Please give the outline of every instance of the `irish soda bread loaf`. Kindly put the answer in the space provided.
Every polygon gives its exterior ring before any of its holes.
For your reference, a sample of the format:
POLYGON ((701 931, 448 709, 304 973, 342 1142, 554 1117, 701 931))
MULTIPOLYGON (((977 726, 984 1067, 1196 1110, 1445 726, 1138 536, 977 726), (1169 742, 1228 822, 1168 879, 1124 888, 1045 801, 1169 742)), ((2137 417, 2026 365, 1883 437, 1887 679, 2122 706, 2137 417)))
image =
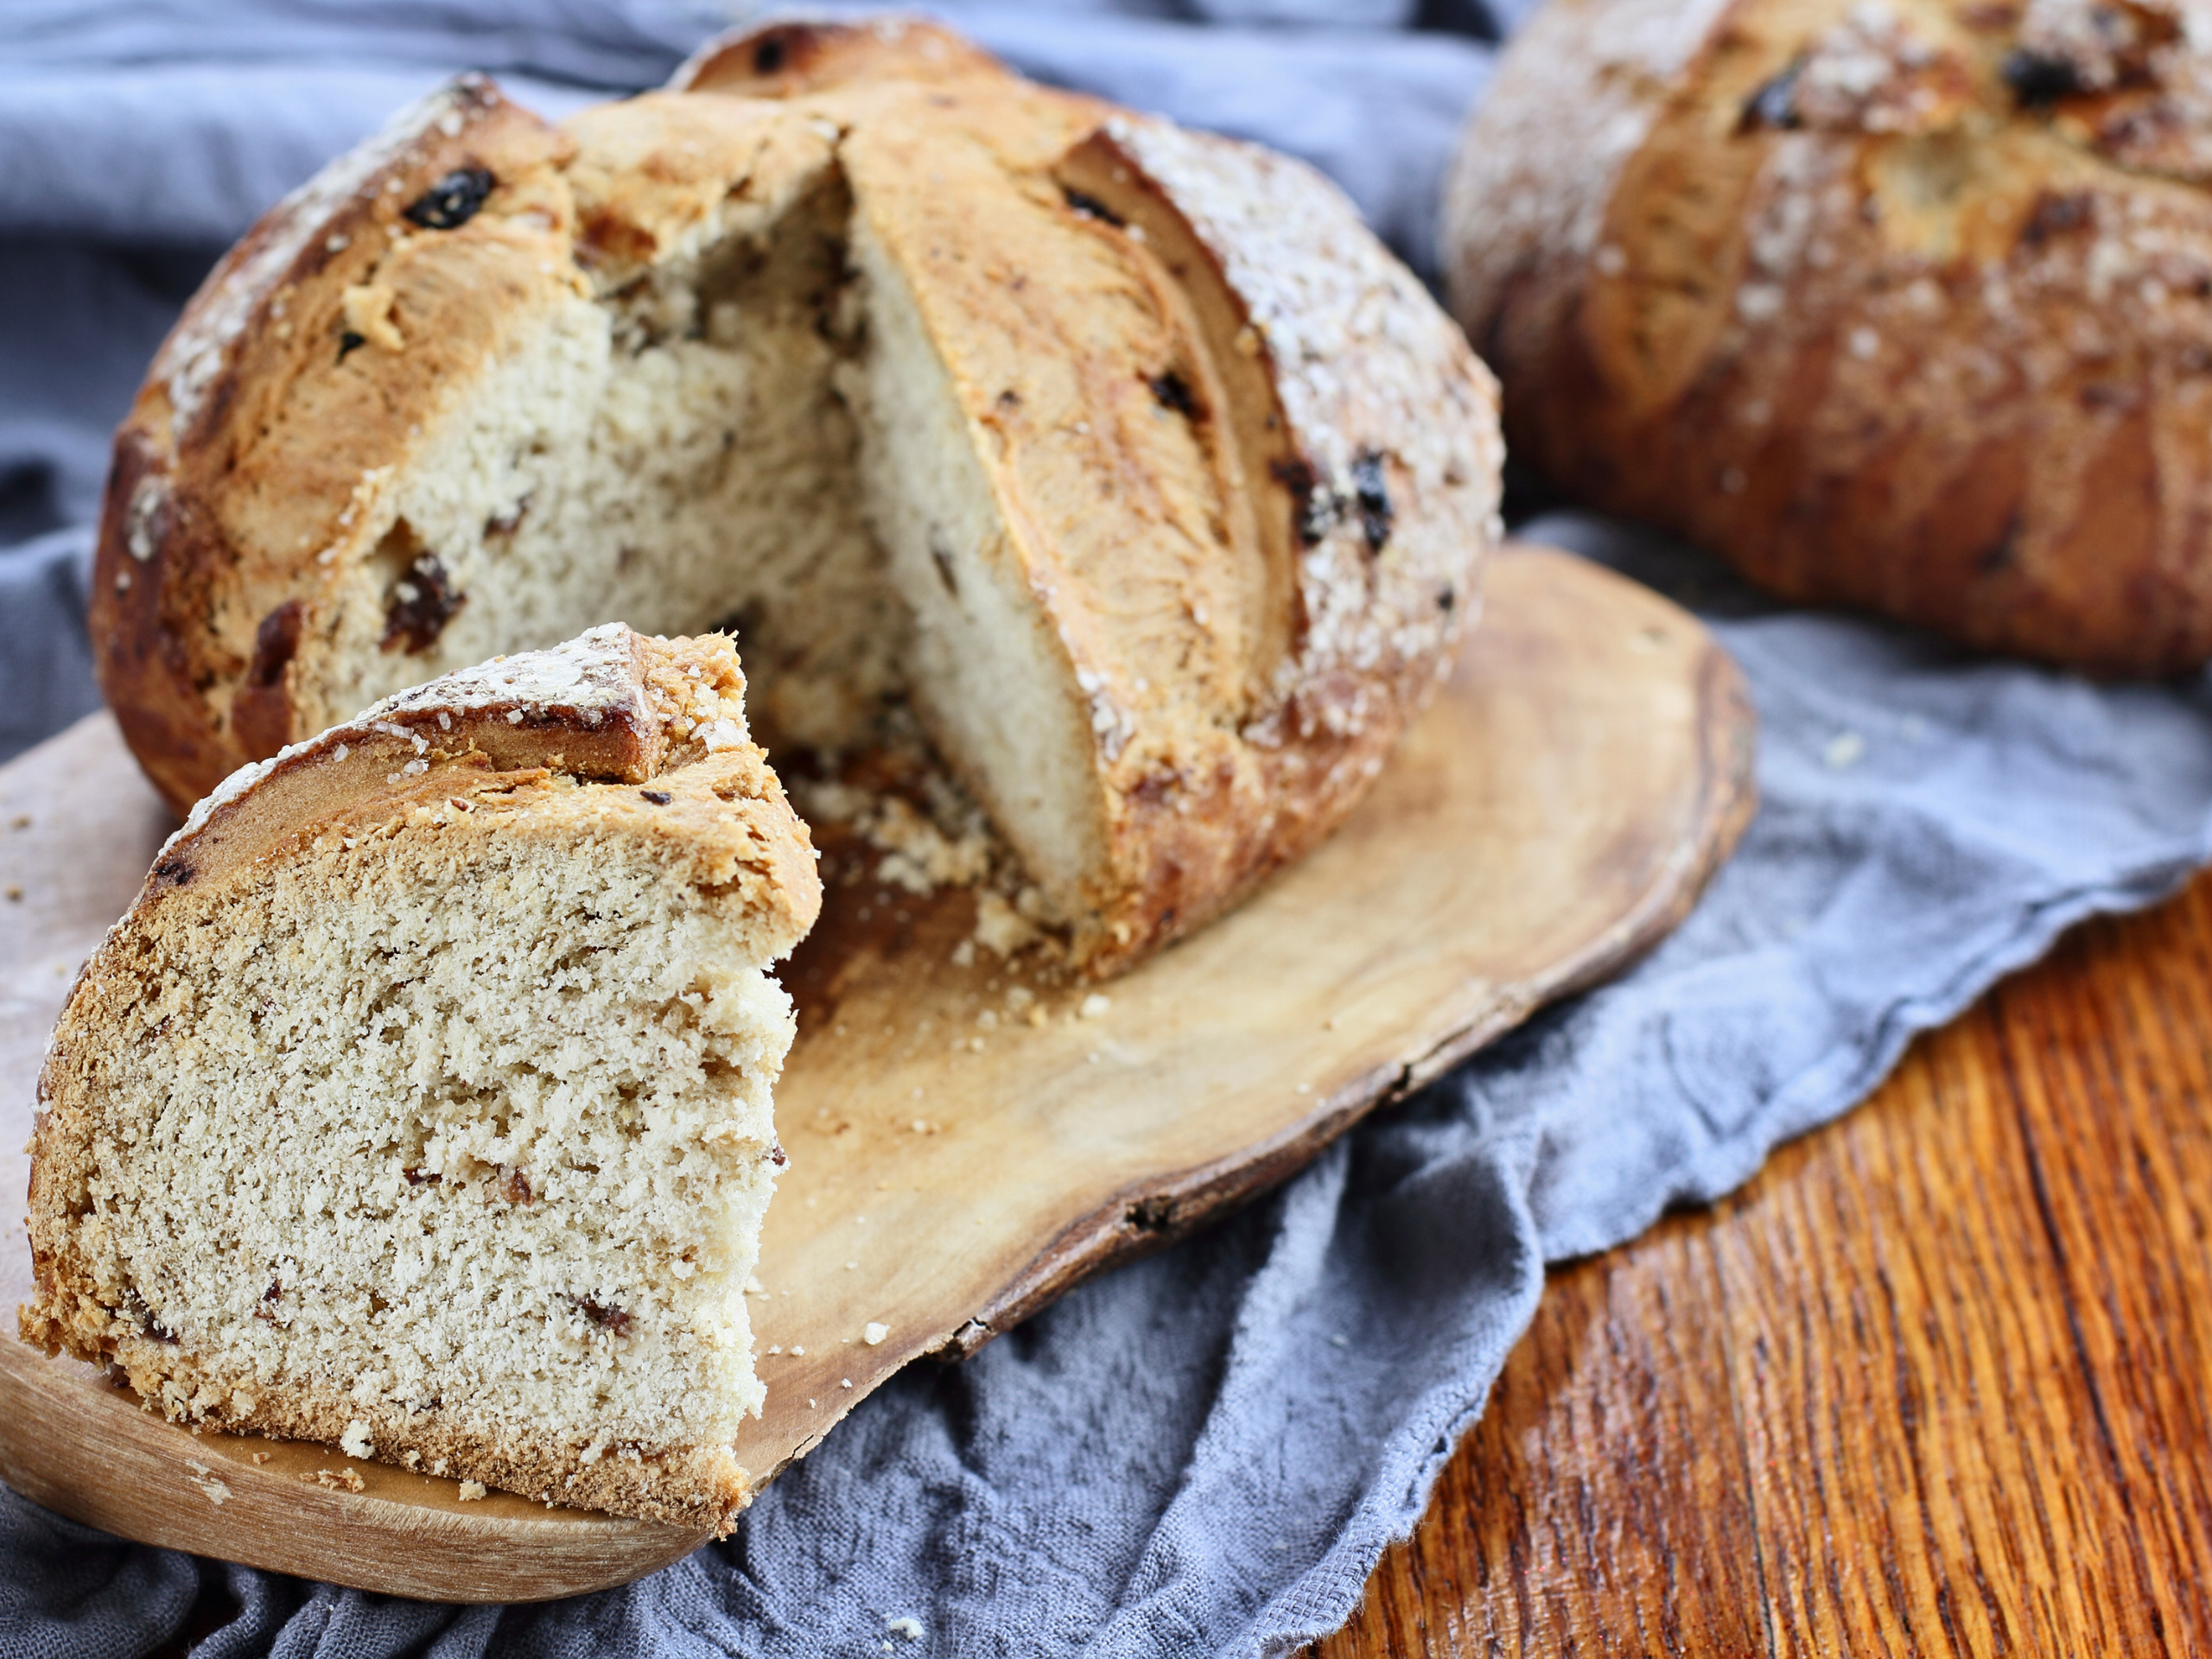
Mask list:
POLYGON ((1846 602, 1943 630, 1967 642, 2120 673, 2171 671, 2212 655, 2212 38, 2202 5, 2146 0, 1550 0, 1506 56, 1467 137, 1447 195, 1446 236, 1454 308, 1503 381, 1514 450, 1581 499, 1660 523, 1723 553, 1755 579, 1793 598, 1846 602))
POLYGON ((1497 529, 1494 388, 1455 327, 1319 176, 1281 157, 1025 82, 940 30, 890 22, 761 29, 702 52, 676 86, 549 126, 474 79, 436 96, 278 207, 224 262, 166 344, 117 443, 93 617, 105 685, 136 753, 172 801, 187 804, 234 766, 434 672, 617 617, 646 630, 739 629, 769 747, 849 747, 886 704, 908 703, 1073 933, 1076 955, 1102 972, 1202 921, 1338 822, 1433 684, 1476 601, 1479 563, 1497 529))
POLYGON ((26 1341, 119 1367, 145 1399, 180 1420, 342 1444, 346 1451, 568 1503, 701 1524, 725 1524, 747 1496, 732 1436, 761 1402, 743 1297, 780 1153, 769 1096, 795 1029, 790 1003, 766 970, 811 926, 821 895, 810 843, 745 726, 742 678, 727 640, 648 640, 615 626, 419 686, 224 782, 162 849, 137 901, 86 967, 60 1018, 41 1083, 29 1201, 35 1293, 20 1315, 26 1341))

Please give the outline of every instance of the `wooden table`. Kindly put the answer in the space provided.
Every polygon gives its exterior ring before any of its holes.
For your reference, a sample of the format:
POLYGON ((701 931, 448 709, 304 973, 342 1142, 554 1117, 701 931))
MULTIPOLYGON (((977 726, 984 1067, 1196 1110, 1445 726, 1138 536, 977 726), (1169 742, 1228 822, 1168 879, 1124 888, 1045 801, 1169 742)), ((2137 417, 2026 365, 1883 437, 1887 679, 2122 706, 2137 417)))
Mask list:
POLYGON ((1371 1655, 2123 1655, 2212 1651, 2212 875, 2153 912, 2082 928, 2044 963, 1999 986, 1955 1025, 1917 1043, 1882 1090, 1840 1123, 1782 1150, 1753 1183, 1713 1210, 1674 1217, 1627 1247, 1557 1271, 1484 1417, 1453 1458, 1412 1541, 1389 1551, 1350 1627, 1314 1650, 1318 1659, 1371 1655))

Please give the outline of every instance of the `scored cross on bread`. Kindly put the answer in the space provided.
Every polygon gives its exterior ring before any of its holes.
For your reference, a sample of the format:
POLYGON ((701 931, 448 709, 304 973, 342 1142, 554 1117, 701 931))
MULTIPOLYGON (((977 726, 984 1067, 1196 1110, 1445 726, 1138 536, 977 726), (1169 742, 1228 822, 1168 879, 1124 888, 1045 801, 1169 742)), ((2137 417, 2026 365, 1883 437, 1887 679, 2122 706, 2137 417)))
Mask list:
POLYGON ((626 1515, 725 1526, 750 1494, 732 1437, 762 1402, 744 1298, 780 1151, 770 1095, 796 1031, 791 1003, 768 971, 812 926, 822 893, 810 841, 746 727, 743 674, 726 639, 648 639, 618 624, 415 688, 226 781, 161 851, 137 899, 84 969, 59 1021, 41 1084, 29 1204, 35 1293, 20 1315, 26 1341, 118 1368, 145 1399, 176 1419, 342 1445, 349 1453, 626 1515))

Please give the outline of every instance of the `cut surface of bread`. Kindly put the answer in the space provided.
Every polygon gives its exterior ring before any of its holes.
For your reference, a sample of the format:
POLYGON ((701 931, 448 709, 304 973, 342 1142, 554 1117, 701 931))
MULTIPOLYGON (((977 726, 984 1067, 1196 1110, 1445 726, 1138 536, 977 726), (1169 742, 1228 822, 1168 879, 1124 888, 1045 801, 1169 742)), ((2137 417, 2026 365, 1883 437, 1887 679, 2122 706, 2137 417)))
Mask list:
POLYGON ((412 112, 257 226, 178 327, 118 441, 94 621, 109 696, 149 773, 181 806, 238 764, 435 672, 618 617, 648 631, 739 630, 768 743, 836 753, 868 743, 885 709, 909 709, 1016 853, 1093 972, 1123 965, 1215 913, 1335 826, 1363 790, 1478 606, 1479 563, 1497 528, 1494 389, 1453 327, 1328 183, 1294 162, 1027 83, 934 28, 875 23, 759 29, 700 55, 670 90, 584 111, 556 130, 470 80, 412 112))
POLYGON ((780 1152, 770 1094, 796 1030, 790 1002, 768 970, 811 925, 820 896, 810 842, 746 728, 741 674, 727 639, 645 639, 619 625, 421 686, 226 782, 162 851, 138 899, 86 966, 60 1020, 41 1082, 30 1205, 36 1294, 20 1315, 26 1340, 116 1367, 172 1418, 340 1444, 347 1452, 571 1505, 722 1527, 749 1497, 732 1436, 761 1402, 744 1298, 780 1152))

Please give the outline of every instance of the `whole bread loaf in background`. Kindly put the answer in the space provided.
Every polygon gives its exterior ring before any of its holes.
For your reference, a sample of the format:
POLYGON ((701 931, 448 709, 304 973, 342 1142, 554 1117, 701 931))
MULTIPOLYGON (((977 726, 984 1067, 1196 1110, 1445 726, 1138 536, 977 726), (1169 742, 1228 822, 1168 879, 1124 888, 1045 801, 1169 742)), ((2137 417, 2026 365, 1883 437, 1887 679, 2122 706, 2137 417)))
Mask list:
POLYGON ((134 752, 172 802, 183 807, 236 766, 446 670, 619 619, 651 632, 738 629, 769 747, 849 751, 886 709, 909 707, 1017 855, 1092 972, 1123 964, 1214 914, 1339 822, 1450 659, 1497 524, 1495 388, 1456 327, 1318 174, 1279 156, 1026 82, 940 29, 893 21, 757 29, 703 51, 673 87, 548 124, 473 79, 427 102, 277 207, 214 272, 162 352, 116 446, 92 616, 103 683, 134 752))
POLYGON ((1723 554, 1751 578, 1789 598, 1857 605, 1988 647, 2124 675, 2176 671, 2212 655, 2212 81, 2203 9, 2149 0, 1551 0, 1503 59, 1447 187, 1446 238, 1452 307, 1501 381, 1513 451, 1580 499, 1657 523, 1723 554))

